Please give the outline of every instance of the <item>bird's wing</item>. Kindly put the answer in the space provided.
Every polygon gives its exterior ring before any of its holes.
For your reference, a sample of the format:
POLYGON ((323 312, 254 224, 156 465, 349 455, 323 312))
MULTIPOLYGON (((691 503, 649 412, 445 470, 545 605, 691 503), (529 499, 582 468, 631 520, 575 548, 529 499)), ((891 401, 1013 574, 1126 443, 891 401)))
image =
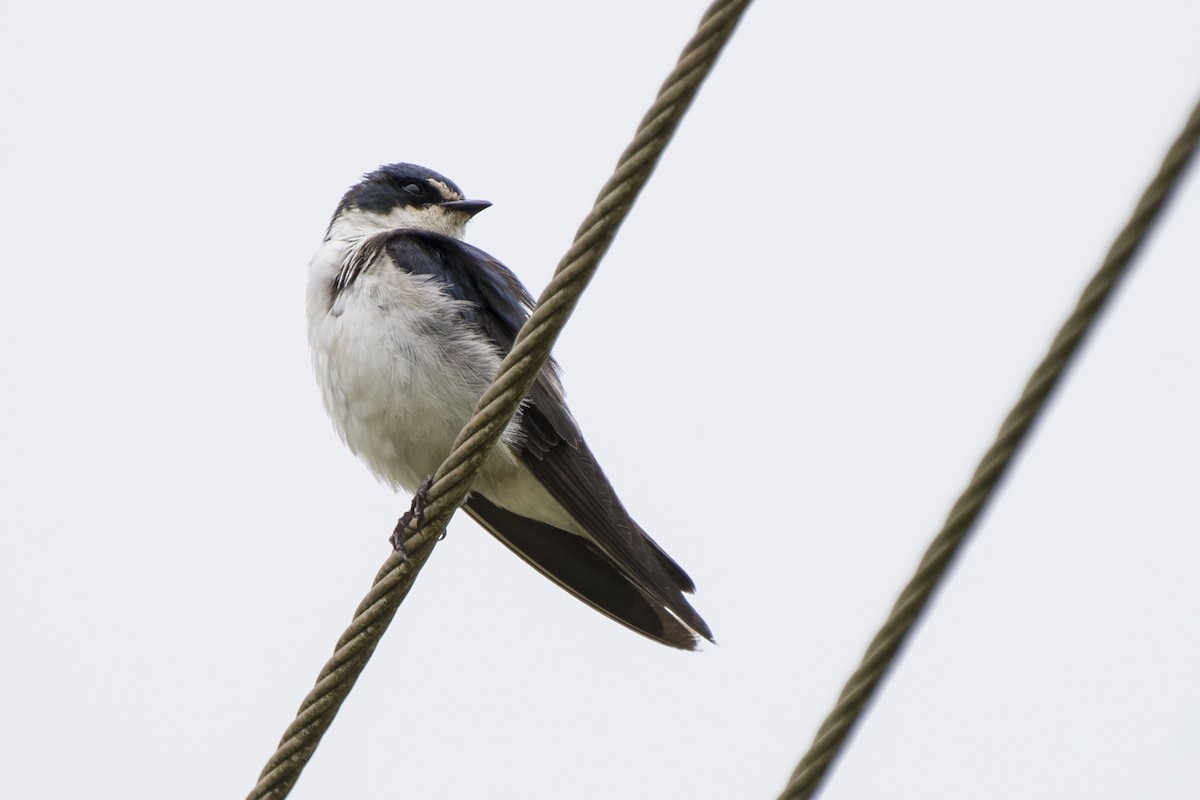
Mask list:
POLYGON ((522 420, 526 436, 520 457, 531 472, 555 499, 590 535, 595 544, 622 570, 626 577, 652 596, 699 634, 710 640, 712 636, 708 626, 682 595, 694 590, 694 582, 638 525, 627 512, 582 437, 573 443, 558 434, 543 411, 547 398, 534 399, 531 391, 531 402, 526 406, 522 420))
POLYGON ((654 640, 680 649, 695 650, 697 641, 695 635, 656 600, 650 598, 621 572, 612 561, 587 540, 544 523, 512 513, 497 506, 479 493, 472 493, 463 507, 468 514, 511 550, 560 586, 605 615, 654 640))
MULTIPOLYGON (((713 635, 704 621, 682 595, 694 591, 694 582, 630 517, 592 454, 567 406, 555 362, 551 360, 539 373, 519 414, 523 435, 518 456, 553 497, 588 534, 594 549, 583 550, 576 544, 543 544, 543 528, 558 530, 532 519, 518 532, 515 520, 524 520, 488 502, 500 515, 480 504, 472 514, 516 552, 582 599, 652 638, 664 639, 623 614, 615 603, 602 604, 607 595, 587 583, 586 576, 578 575, 606 558, 623 579, 710 641, 713 635), (501 529, 517 531, 507 537, 501 529)), ((460 301, 464 321, 477 327, 506 355, 533 305, 533 298, 510 270, 483 251, 448 236, 420 231, 402 230, 388 236, 385 246, 394 263, 414 274, 427 274, 441 282, 449 296, 460 301)))

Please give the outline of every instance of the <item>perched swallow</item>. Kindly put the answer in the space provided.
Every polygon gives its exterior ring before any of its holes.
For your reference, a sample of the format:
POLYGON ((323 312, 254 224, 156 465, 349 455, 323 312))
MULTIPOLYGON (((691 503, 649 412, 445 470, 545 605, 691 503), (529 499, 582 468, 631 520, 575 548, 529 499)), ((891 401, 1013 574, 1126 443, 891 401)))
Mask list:
MULTIPOLYGON (((534 300, 515 275, 495 258, 461 240, 468 220, 491 203, 466 199, 454 182, 424 167, 402 163, 380 167, 350 189, 338 205, 321 246, 311 261, 307 294, 308 335, 324 404, 344 442, 391 488, 414 492, 443 461, 531 311, 534 300)), ((696 649, 699 637, 713 641, 709 627, 683 596, 694 591, 694 581, 630 517, 586 444, 565 400, 557 366, 552 360, 541 370, 524 403, 479 474, 464 505, 466 512, 518 555, 569 592, 615 620, 652 639, 677 648, 696 649)))

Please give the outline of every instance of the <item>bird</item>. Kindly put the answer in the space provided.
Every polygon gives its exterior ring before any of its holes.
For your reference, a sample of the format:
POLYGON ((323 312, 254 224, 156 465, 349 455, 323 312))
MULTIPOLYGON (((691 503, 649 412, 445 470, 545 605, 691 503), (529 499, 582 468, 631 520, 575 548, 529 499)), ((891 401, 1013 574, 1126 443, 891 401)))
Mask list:
MULTIPOLYGON (((491 255, 463 241, 467 221, 492 203, 467 198, 455 183, 432 169, 398 162, 369 172, 343 195, 309 268, 306 301, 308 339, 323 404, 344 444, 390 489, 418 492, 447 455, 532 310, 533 298, 514 273, 491 255)), ((587 444, 566 402, 558 364, 552 359, 543 366, 521 406, 480 471, 462 507, 468 515, 521 558, 570 593, 612 619, 653 640, 683 650, 697 650, 701 639, 714 642, 711 630, 684 595, 696 592, 693 580, 629 515, 587 444)))

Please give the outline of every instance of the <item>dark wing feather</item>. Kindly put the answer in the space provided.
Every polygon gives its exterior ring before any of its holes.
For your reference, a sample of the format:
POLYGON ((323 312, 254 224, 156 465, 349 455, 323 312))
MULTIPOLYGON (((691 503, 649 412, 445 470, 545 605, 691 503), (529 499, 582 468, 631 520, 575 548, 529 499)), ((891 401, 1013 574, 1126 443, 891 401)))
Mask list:
POLYGON ((546 524, 508 512, 475 492, 463 506, 465 511, 511 550, 560 586, 609 617, 654 640, 680 649, 695 650, 696 638, 688 629, 658 603, 649 599, 616 568, 610 560, 584 539, 546 524))
POLYGON ((542 438, 536 446, 528 443, 536 434, 543 435, 547 427, 539 405, 532 403, 523 410, 528 440, 521 454, 523 462, 550 493, 592 537, 596 544, 637 585, 669 609, 695 631, 711 641, 713 635, 706 624, 681 593, 695 589, 690 577, 649 538, 624 508, 586 443, 581 439, 573 446, 562 440, 555 442, 542 438))
MULTIPOLYGON (((504 511, 485 499, 466 508, 496 536, 567 589, 599 609, 651 637, 664 642, 665 633, 654 633, 641 606, 650 598, 711 642, 710 629, 682 595, 694 591, 694 582, 630 517, 591 453, 565 403, 557 366, 551 359, 540 372, 520 413, 524 440, 519 456, 555 499, 589 534, 595 547, 577 544, 575 535, 504 511), (618 602, 613 575, 631 583, 636 599, 618 602), (603 590, 580 576, 585 567, 606 573, 603 590), (559 532, 559 537, 548 537, 547 531, 559 532)), ((453 238, 422 231, 402 230, 390 233, 382 243, 395 265, 415 274, 428 274, 443 284, 448 295, 461 301, 464 320, 480 329, 504 353, 509 352, 534 300, 512 272, 485 252, 453 238)), ((660 608, 653 615, 662 624, 660 608)))

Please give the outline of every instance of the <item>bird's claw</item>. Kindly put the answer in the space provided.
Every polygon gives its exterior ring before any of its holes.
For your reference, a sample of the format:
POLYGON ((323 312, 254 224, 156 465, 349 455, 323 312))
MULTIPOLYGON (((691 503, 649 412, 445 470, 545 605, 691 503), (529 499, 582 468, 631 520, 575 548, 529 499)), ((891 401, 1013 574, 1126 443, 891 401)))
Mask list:
POLYGON ((405 537, 408 527, 415 522, 415 531, 419 532, 425 521, 425 511, 428 499, 427 494, 432 487, 434 480, 434 475, 429 475, 423 480, 414 494, 410 509, 401 516, 389 540, 394 549, 405 563, 409 561, 405 545, 405 537))

